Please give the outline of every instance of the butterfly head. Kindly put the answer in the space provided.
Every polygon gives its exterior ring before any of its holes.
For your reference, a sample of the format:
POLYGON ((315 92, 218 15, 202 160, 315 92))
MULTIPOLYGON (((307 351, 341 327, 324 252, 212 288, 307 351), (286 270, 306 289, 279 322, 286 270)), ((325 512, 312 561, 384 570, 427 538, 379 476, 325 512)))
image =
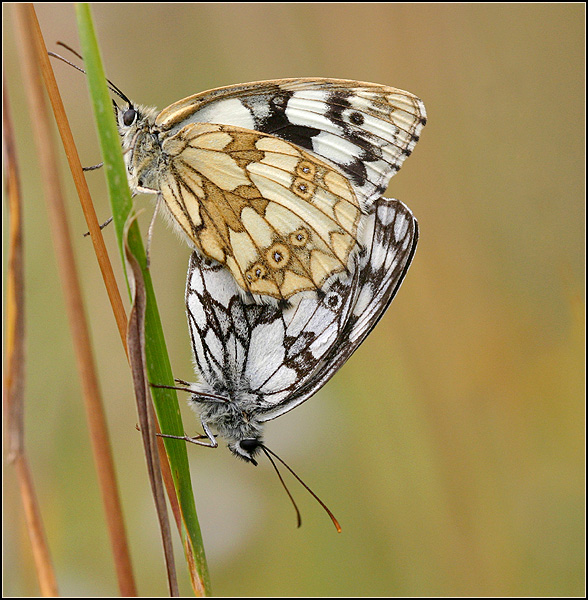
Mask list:
POLYGON ((139 130, 146 128, 152 128, 154 124, 158 111, 152 107, 146 107, 135 105, 129 100, 125 100, 126 105, 119 106, 114 100, 113 103, 114 109, 120 134, 123 139, 127 137, 129 133, 133 135, 139 130))
MULTIPOLYGON (((255 456, 263 446, 262 438, 263 432, 263 426, 257 420, 249 402, 243 399, 237 400, 224 395, 218 395, 207 387, 202 385, 202 389, 192 395, 189 403, 192 408, 199 412, 202 424, 205 431, 212 429, 227 442, 227 446, 233 454, 239 458, 256 465, 255 456)), ((199 384, 192 384, 193 388, 199 384)))
POLYGON ((113 102, 126 165, 128 173, 129 184, 134 193, 143 192, 151 193, 158 190, 157 173, 161 158, 161 149, 157 133, 154 127, 155 120, 158 112, 156 108, 135 105, 129 100, 125 100, 126 105, 120 106, 113 102))
POLYGON ((250 462, 256 467, 258 463, 254 457, 259 451, 263 445, 263 444, 260 438, 254 438, 252 437, 243 439, 235 443, 230 443, 228 446, 232 453, 236 456, 248 462, 250 462))

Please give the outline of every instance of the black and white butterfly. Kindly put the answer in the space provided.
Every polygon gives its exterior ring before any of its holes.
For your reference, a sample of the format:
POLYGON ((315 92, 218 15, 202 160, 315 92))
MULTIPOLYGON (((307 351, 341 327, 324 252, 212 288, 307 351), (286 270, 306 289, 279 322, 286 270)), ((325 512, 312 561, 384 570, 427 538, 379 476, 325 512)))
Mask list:
POLYGON ((111 87, 128 105, 115 108, 131 190, 158 195, 171 221, 197 251, 228 268, 242 290, 257 302, 288 299, 304 290, 319 291, 336 276, 345 278, 358 247, 362 215, 369 213, 375 200, 384 193, 390 180, 413 150, 427 119, 423 102, 409 92, 374 83, 326 78, 301 78, 253 82, 210 90, 182 99, 162 110, 135 105, 111 83, 111 87))
MULTIPOLYGON (((153 193, 175 227, 195 249, 229 269, 242 291, 256 302, 267 303, 269 299, 286 300, 304 290, 320 290, 337 276, 346 277, 354 253, 358 250, 362 215, 370 212, 372 204, 384 193, 390 180, 413 150, 427 121, 424 103, 411 92, 379 84, 353 80, 314 77, 269 80, 226 86, 188 96, 161 110, 136 104, 108 79, 109 89, 125 102, 123 106, 114 105, 130 188, 135 193, 153 193)), ((84 72, 61 56, 48 53, 84 72)), ((76 51, 58 42, 80 58, 76 51)))
POLYGON ((193 252, 189 265, 186 293, 186 306, 196 368, 202 380, 191 386, 190 404, 198 412, 208 441, 200 443, 217 447, 216 434, 224 438, 234 455, 256 464, 255 455, 263 446, 262 437, 264 424, 292 409, 308 399, 328 381, 360 345, 384 313, 398 290, 410 265, 417 245, 418 225, 410 210, 398 200, 379 198, 373 205, 363 224, 360 234, 361 249, 354 258, 349 278, 336 280, 322 292, 302 292, 280 306, 244 302, 234 278, 219 264, 193 252))

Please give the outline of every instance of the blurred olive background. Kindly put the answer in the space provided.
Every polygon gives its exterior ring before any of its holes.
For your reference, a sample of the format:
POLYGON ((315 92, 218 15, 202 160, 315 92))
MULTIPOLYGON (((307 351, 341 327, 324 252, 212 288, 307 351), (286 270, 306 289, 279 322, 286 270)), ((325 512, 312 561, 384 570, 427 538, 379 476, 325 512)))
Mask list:
MULTIPOLYGON (((421 237, 413 265, 392 307, 354 357, 312 400, 267 426, 266 443, 287 461, 336 514, 344 529, 339 536, 320 507, 289 475, 287 480, 302 512, 303 526, 296 530, 294 512, 267 460, 255 468, 235 460, 226 449, 189 448, 194 488, 215 595, 262 596, 584 595, 584 6, 580 4, 145 4, 93 4, 93 12, 107 74, 134 102, 164 107, 181 98, 214 87, 256 80, 302 76, 322 76, 372 81, 408 90, 423 98, 430 120, 414 153, 391 183, 388 194, 407 203, 420 221, 421 237)), ((21 78, 12 6, 3 4, 4 68, 17 135, 25 208, 27 349, 26 416, 27 444, 62 596, 118 595, 87 430, 80 389, 55 261, 21 78)), ((116 461, 139 594, 167 594, 160 541, 142 450, 128 367, 114 322, 65 159, 60 151, 70 219, 116 461)), ((194 380, 183 297, 189 250, 161 220, 156 225, 151 254, 153 277, 175 376, 194 380)), ((13 471, 7 466, 4 484, 4 593, 15 597, 39 594, 13 471)), ((84 165, 96 164, 101 159, 84 77, 57 61, 53 64, 84 165)), ((79 48, 73 4, 42 4, 35 6, 49 50, 59 39, 79 48)), ((102 171, 87 173, 100 220, 110 215, 102 171)), ((176 545, 181 592, 191 595, 179 541, 176 545)), ((138 197, 142 229, 145 234, 152 210, 149 197, 138 197)), ((112 228, 104 232, 126 301, 112 228)), ((199 424, 181 397, 186 431, 195 434, 199 424)))

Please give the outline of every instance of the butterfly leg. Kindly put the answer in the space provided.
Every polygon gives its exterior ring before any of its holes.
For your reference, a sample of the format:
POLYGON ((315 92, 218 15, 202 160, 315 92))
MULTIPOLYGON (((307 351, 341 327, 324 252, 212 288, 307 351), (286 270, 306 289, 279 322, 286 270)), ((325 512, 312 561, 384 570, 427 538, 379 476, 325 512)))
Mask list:
POLYGON ((204 420, 201 419, 201 423, 204 431, 209 440, 209 444, 202 444, 214 448, 218 447, 218 443, 214 435, 204 420))
MULTIPOLYGON (((106 221, 99 226, 100 230, 102 230, 103 229, 113 221, 113 217, 109 217, 106 221)), ((89 231, 83 234, 85 235, 82 236, 86 237, 90 235, 90 233, 89 231)))
POLYGON ((160 437, 183 440, 184 441, 207 447, 216 448, 218 447, 218 443, 214 435, 208 427, 205 422, 202 421, 202 426, 204 430, 205 434, 191 437, 186 435, 182 436, 178 436, 170 434, 156 434, 160 437), (204 439, 209 441, 200 441, 204 439))
POLYGON ((162 198, 161 194, 158 193, 155 207, 151 221, 148 230, 146 248, 146 268, 149 269, 150 265, 150 252, 151 242, 155 220, 158 213, 159 208, 161 204, 162 198))
POLYGON ((103 162, 87 167, 82 167, 82 170, 85 172, 89 171, 96 170, 102 167, 105 164, 103 162))

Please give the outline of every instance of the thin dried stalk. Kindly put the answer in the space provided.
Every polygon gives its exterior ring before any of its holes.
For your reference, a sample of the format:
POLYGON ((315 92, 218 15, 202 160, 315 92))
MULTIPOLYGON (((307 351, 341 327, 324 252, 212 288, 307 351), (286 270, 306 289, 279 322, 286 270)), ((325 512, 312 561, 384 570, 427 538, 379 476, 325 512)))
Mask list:
POLYGON ((9 219, 9 247, 6 295, 6 368, 4 376, 4 411, 6 427, 7 457, 10 462, 24 449, 24 352, 25 330, 24 292, 23 236, 20 180, 8 96, 5 82, 3 82, 3 128, 5 180, 9 219))
POLYGON ((72 337, 81 380, 95 463, 98 473, 101 492, 121 595, 132 596, 136 594, 118 490, 102 401, 90 342, 90 338, 66 215, 58 166, 55 159, 55 142, 53 138, 38 65, 42 62, 42 55, 46 56, 33 6, 29 4, 21 4, 14 7, 18 27, 25 84, 36 141, 56 256, 65 296, 72 337))
MULTIPOLYGON (((147 298, 145 320, 145 348, 149 380, 160 384, 169 385, 173 384, 173 376, 150 274, 146 261, 141 235, 136 223, 129 227, 127 236, 123 233, 133 207, 126 179, 126 172, 116 125, 111 113, 111 102, 89 5, 85 3, 76 4, 76 12, 89 89, 104 163, 115 229, 124 266, 126 260, 123 249, 126 239, 133 254, 141 266, 147 298)), ((194 500, 186 449, 185 445, 176 444, 165 438, 165 452, 159 452, 170 501, 182 540, 194 594, 202 596, 210 594, 210 584, 204 548, 194 500), (169 461, 169 469, 165 459, 166 455, 169 461)), ((183 433, 183 427, 177 397, 174 390, 154 388, 152 392, 153 400, 160 426, 167 433, 183 433)))
POLYGON ((25 358, 24 354, 25 330, 24 295, 23 234, 21 201, 19 173, 7 90, 4 82, 3 89, 3 130, 6 192, 10 225, 6 308, 6 365, 3 397, 5 421, 5 433, 8 460, 14 465, 25 515, 25 521, 31 544, 41 594, 46 597, 52 597, 58 594, 57 583, 36 494, 24 444, 24 400, 25 358))
POLYGON ((126 353, 126 337, 127 319, 124 307, 104 241, 99 223, 92 201, 79 156, 58 88, 35 12, 31 3, 28 10, 33 34, 36 41, 36 61, 40 68, 53 110, 73 178, 92 241, 122 342, 126 353))
POLYGON ((157 431, 146 368, 145 347, 145 325, 146 291, 141 267, 129 248, 126 235, 129 229, 125 228, 124 247, 128 267, 127 273, 131 287, 133 302, 129 318, 127 341, 141 433, 144 445, 149 477, 161 531, 170 593, 174 598, 179 595, 170 526, 169 522, 161 472, 158 467, 159 455, 156 435, 157 431))

